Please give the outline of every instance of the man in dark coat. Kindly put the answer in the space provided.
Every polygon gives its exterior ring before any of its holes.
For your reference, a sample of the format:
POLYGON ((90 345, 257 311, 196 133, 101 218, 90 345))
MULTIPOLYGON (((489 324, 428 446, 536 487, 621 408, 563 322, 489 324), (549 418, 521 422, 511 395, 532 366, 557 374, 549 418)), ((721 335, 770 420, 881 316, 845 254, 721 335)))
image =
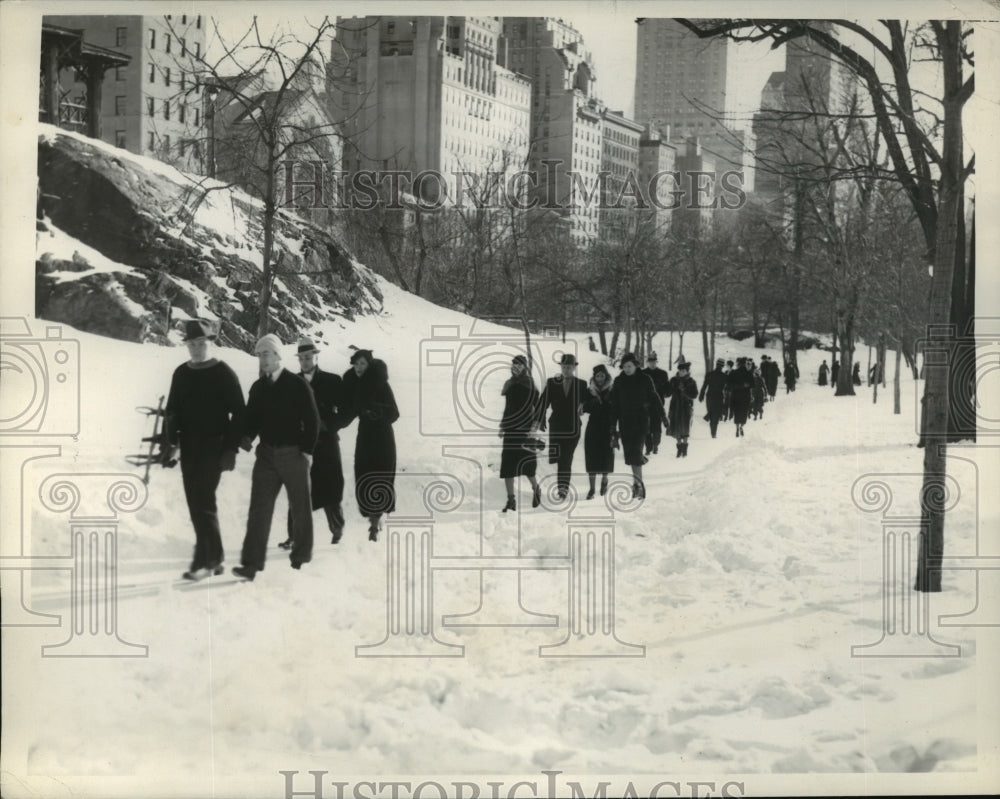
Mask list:
POLYGON ((819 374, 818 383, 820 386, 824 386, 828 385, 829 368, 825 359, 824 359, 819 369, 819 374))
MULTIPOLYGON (((658 358, 656 352, 650 352, 647 357, 647 365, 644 371, 651 379, 662 404, 664 404, 667 393, 667 389, 670 378, 666 371, 658 367, 658 358)), ((662 439, 662 427, 659 414, 651 416, 649 423, 650 427, 645 444, 645 455, 658 454, 658 446, 662 439)))
POLYGON ((724 402, 724 396, 728 377, 723 370, 725 361, 721 358, 716 361, 715 368, 707 374, 699 394, 699 401, 707 401, 707 408, 711 437, 716 438, 718 423, 723 414, 724 402))
POLYGON ((776 362, 767 355, 762 355, 761 373, 769 400, 775 400, 779 377, 782 373, 776 362))
MULTIPOLYGON (((340 452, 338 430, 338 410, 342 403, 342 379, 340 375, 326 372, 320 369, 317 362, 319 350, 310 338, 301 338, 297 350, 301 376, 312 389, 319 414, 319 432, 310 473, 312 511, 323 507, 334 544, 340 541, 345 523, 342 506, 345 483, 340 452)), ((288 521, 288 539, 278 545, 284 549, 290 549, 293 543, 291 510, 289 508, 288 521)))
POLYGON ((862 385, 862 381, 860 373, 861 366, 860 362, 855 362, 853 369, 852 375, 852 379, 853 385, 858 386, 862 385))
POLYGON ((313 534, 309 474, 319 428, 319 416, 313 393, 303 378, 281 367, 280 341, 275 334, 267 334, 257 342, 255 349, 260 365, 261 377, 251 386, 241 447, 249 451, 255 438, 260 437, 252 476, 250 505, 240 564, 232 573, 251 581, 265 566, 267 542, 276 499, 281 487, 285 487, 292 516, 293 540, 290 556, 291 567, 298 569, 312 558, 313 534))
POLYGON ((831 383, 834 388, 836 388, 837 383, 839 375, 840 367, 839 363, 837 359, 833 359, 831 369, 831 383))
POLYGON ((389 384, 387 366, 384 361, 374 358, 371 350, 359 349, 354 352, 350 360, 353 368, 344 374, 345 410, 341 415, 340 424, 345 426, 358 417, 358 429, 354 456, 355 494, 359 512, 369 520, 369 541, 377 541, 383 515, 395 511, 396 444, 392 426, 400 415, 393 392, 389 384))
POLYGON ((723 396, 723 412, 721 417, 723 421, 728 421, 731 415, 731 411, 730 392, 728 384, 728 378, 734 368, 734 362, 731 360, 727 360, 723 371, 727 379, 727 381, 723 396))
POLYGON ((785 368, 785 372, 784 372, 786 388, 786 394, 794 391, 799 374, 798 365, 792 362, 787 362, 785 368))
POLYGON ((677 457, 686 457, 688 448, 688 441, 693 414, 693 401, 698 395, 698 388, 696 382, 690 375, 690 363, 684 361, 678 364, 676 375, 670 379, 666 393, 670 400, 668 415, 669 424, 668 428, 669 434, 677 440, 677 457))
POLYGON ((728 382, 732 415, 736 429, 736 437, 744 437, 744 430, 751 404, 754 381, 753 375, 748 367, 746 358, 738 358, 736 368, 729 373, 728 382))
POLYGON ((666 427, 667 423, 664 407, 650 377, 640 370, 638 358, 633 353, 625 353, 620 360, 622 371, 615 379, 612 389, 611 427, 613 431, 613 445, 616 449, 620 440, 626 464, 630 466, 634 475, 633 497, 642 498, 646 495, 641 467, 649 460, 643 454, 644 443, 648 433, 650 416, 656 415, 666 427))
POLYGON ((179 446, 181 472, 185 495, 196 538, 194 553, 189 569, 182 575, 184 579, 199 580, 212 574, 222 574, 224 555, 217 510, 216 491, 223 471, 233 471, 242 428, 245 402, 238 378, 228 365, 211 356, 210 344, 216 337, 214 325, 206 320, 187 320, 184 326, 184 339, 190 359, 174 371, 165 410, 164 429, 165 442, 163 462, 173 464, 179 446))
POLYGON ((581 427, 582 404, 588 395, 586 382, 575 376, 577 361, 571 353, 565 353, 560 362, 560 375, 548 379, 541 395, 538 412, 539 430, 549 429, 549 462, 557 465, 557 494, 559 499, 565 498, 569 489, 574 454, 579 442, 581 427), (546 423, 545 413, 551 407, 551 415, 546 423))

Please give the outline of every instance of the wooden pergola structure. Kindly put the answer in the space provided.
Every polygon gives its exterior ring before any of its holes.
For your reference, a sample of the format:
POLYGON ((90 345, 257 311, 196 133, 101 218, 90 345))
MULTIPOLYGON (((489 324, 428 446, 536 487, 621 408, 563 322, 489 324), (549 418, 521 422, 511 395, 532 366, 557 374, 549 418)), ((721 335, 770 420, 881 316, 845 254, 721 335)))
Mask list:
POLYGON ((82 30, 65 28, 43 22, 41 36, 40 89, 39 120, 65 128, 78 131, 94 138, 101 138, 101 107, 103 78, 108 69, 129 65, 131 57, 125 54, 85 42, 82 30), (86 96, 81 103, 63 97, 59 79, 61 72, 73 68, 86 87, 86 96))

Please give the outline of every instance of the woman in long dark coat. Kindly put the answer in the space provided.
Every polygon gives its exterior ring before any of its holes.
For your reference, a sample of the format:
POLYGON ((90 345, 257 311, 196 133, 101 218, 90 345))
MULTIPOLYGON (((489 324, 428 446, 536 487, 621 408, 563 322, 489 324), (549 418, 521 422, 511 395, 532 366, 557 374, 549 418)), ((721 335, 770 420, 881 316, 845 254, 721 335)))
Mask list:
POLYGON ((643 452, 651 414, 657 414, 664 425, 668 426, 665 412, 651 378, 640 370, 638 358, 633 353, 625 353, 621 359, 622 373, 615 378, 612 390, 612 428, 620 438, 626 464, 630 466, 634 475, 633 497, 645 498, 645 488, 642 475, 642 466, 648 461, 643 452))
POLYGON ((747 367, 745 358, 738 358, 737 363, 737 368, 730 373, 728 381, 731 401, 732 417, 736 426, 736 437, 744 436, 744 427, 746 423, 750 407, 754 382, 753 375, 747 367))
POLYGON ((513 358, 511 366, 511 376, 500 390, 505 402, 499 433, 503 441, 503 448, 501 456, 500 477, 504 480, 507 492, 507 502, 502 511, 516 510, 515 478, 522 475, 528 478, 533 490, 532 507, 540 505, 540 488, 536 479, 537 461, 537 448, 544 448, 544 444, 532 435, 538 428, 537 419, 540 397, 529 372, 526 357, 519 355, 513 358))
POLYGON ((686 457, 693 413, 693 402, 698 394, 698 388, 696 382, 690 375, 690 362, 682 362, 677 366, 678 371, 676 375, 669 380, 666 392, 670 399, 668 412, 669 434, 677 440, 677 457, 686 457))
POLYGON ((593 376, 588 386, 589 396, 583 403, 583 410, 589 417, 584 437, 585 465, 588 474, 589 488, 587 499, 592 499, 595 495, 596 474, 602 474, 600 492, 602 496, 606 494, 608 483, 608 474, 614 471, 614 451, 612 445, 612 416, 611 399, 612 380, 607 368, 601 364, 593 368, 593 376))
POLYGON ((389 381, 385 362, 374 358, 370 350, 357 350, 351 357, 352 369, 346 372, 343 379, 346 409, 340 423, 346 427, 355 416, 359 419, 354 461, 355 495, 359 512, 369 520, 369 540, 377 541, 383 514, 395 512, 396 445, 392 425, 399 417, 399 412, 389 381))
POLYGON ((825 359, 819 369, 819 373, 818 384, 821 386, 826 386, 828 383, 829 368, 827 364, 825 359))

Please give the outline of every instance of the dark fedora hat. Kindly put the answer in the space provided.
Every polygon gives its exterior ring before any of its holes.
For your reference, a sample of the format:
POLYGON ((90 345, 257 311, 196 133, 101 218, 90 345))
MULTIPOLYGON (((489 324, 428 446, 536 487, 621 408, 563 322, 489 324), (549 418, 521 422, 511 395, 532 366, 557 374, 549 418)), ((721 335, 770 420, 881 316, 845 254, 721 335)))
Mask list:
POLYGON ((686 361, 683 361, 677 364, 677 370, 685 370, 690 371, 691 363, 686 361))
POLYGON ((626 362, 631 362, 637 366, 640 366, 639 361, 637 357, 634 353, 628 352, 621 356, 619 363, 620 363, 620 366, 624 366, 626 362))
POLYGON ((572 353, 564 353, 560 360, 560 365, 568 365, 575 366, 577 365, 577 361, 575 357, 572 353))
POLYGON ((201 319, 184 320, 183 329, 183 341, 188 341, 201 338, 212 340, 216 339, 216 334, 214 326, 209 320, 201 319))

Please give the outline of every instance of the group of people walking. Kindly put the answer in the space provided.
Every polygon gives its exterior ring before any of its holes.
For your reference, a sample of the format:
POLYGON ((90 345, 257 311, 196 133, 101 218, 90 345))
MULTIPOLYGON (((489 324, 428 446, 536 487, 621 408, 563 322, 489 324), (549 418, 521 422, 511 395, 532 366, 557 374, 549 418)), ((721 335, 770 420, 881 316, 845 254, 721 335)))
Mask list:
MULTIPOLYGON (((823 386, 828 386, 828 381, 836 389, 840 371, 840 363, 835 357, 832 362, 832 367, 828 366, 825 358, 819 368, 818 377, 818 385, 823 386)), ((869 369, 869 386, 882 379, 882 373, 877 363, 869 369)), ((852 384, 856 386, 862 385, 861 372, 861 366, 860 362, 855 362, 853 367, 852 376, 852 384)))
POLYGON ((763 418, 764 403, 775 400, 779 378, 784 374, 786 393, 794 392, 799 373, 796 364, 787 362, 783 371, 770 356, 762 355, 760 367, 750 358, 739 358, 736 362, 717 359, 715 368, 707 375, 700 390, 690 371, 691 364, 681 358, 673 377, 659 367, 657 353, 650 352, 644 370, 634 353, 625 353, 619 361, 620 373, 613 378, 605 364, 596 365, 588 383, 576 376, 577 362, 572 353, 562 356, 559 375, 549 378, 540 392, 533 383, 527 358, 519 354, 512 359, 511 374, 500 390, 505 402, 499 433, 503 443, 500 472, 508 494, 503 512, 517 509, 516 478, 527 477, 532 489, 532 508, 542 503, 537 474, 537 454, 547 448, 537 435, 548 431, 548 461, 556 466, 556 498, 564 499, 569 490, 574 456, 582 434, 588 485, 587 500, 607 491, 609 474, 614 471, 616 450, 620 449, 633 475, 633 497, 643 498, 647 494, 641 468, 658 452, 665 432, 676 440, 676 458, 687 457, 695 400, 705 402, 712 437, 716 438, 719 421, 733 418, 737 437, 742 437, 748 418, 763 418))
POLYGON ((777 362, 767 355, 763 355, 759 366, 750 357, 739 357, 735 363, 720 358, 716 360, 715 368, 707 374, 699 396, 699 401, 706 401, 706 420, 710 425, 711 437, 716 438, 719 421, 734 420, 736 437, 744 437, 747 420, 763 419, 765 403, 775 400, 778 388, 778 379, 784 374, 786 393, 794 392, 799 375, 798 366, 791 362, 786 362, 783 374, 777 362))
POLYGON ((620 373, 613 378, 605 364, 595 365, 589 383, 576 376, 577 362, 572 353, 562 356, 559 375, 549 378, 540 393, 532 380, 527 359, 519 355, 512 359, 511 375, 502 388, 505 404, 499 433, 503 441, 500 476, 505 482, 508 497, 503 511, 516 510, 515 478, 526 476, 532 488, 532 507, 537 507, 541 500, 537 476, 537 454, 546 448, 536 435, 548 431, 548 461, 556 466, 556 498, 565 499, 569 489, 574 456, 582 434, 588 485, 587 500, 608 490, 608 475, 614 471, 615 451, 620 449, 633 475, 633 497, 644 498, 646 490, 642 469, 652 455, 658 454, 664 430, 676 440, 677 458, 687 455, 697 384, 690 374, 690 363, 681 361, 673 378, 658 366, 657 354, 649 353, 645 370, 634 353, 625 353, 619 361, 620 373), (583 416, 589 416, 584 431, 583 416))
POLYGON ((175 462, 178 450, 185 496, 196 539, 192 562, 182 578, 195 581, 223 571, 224 554, 215 496, 222 472, 234 470, 238 448, 249 452, 257 439, 246 530, 236 575, 250 581, 263 569, 275 502, 283 486, 288 496, 287 540, 278 545, 289 552, 290 565, 296 569, 311 561, 313 548, 313 511, 323 508, 334 545, 341 540, 345 524, 342 503, 345 486, 338 431, 359 420, 354 467, 356 501, 361 514, 369 520, 369 540, 377 541, 383 515, 395 511, 396 448, 392 424, 400 417, 384 363, 369 350, 357 349, 350 358, 351 367, 343 376, 321 370, 317 364, 319 349, 311 339, 301 338, 296 349, 301 371, 294 373, 281 366, 282 341, 273 334, 264 335, 255 345, 261 376, 251 385, 246 403, 235 371, 212 355, 209 347, 216 337, 214 325, 206 320, 186 320, 183 338, 190 357, 174 371, 165 410, 163 463, 175 462))

